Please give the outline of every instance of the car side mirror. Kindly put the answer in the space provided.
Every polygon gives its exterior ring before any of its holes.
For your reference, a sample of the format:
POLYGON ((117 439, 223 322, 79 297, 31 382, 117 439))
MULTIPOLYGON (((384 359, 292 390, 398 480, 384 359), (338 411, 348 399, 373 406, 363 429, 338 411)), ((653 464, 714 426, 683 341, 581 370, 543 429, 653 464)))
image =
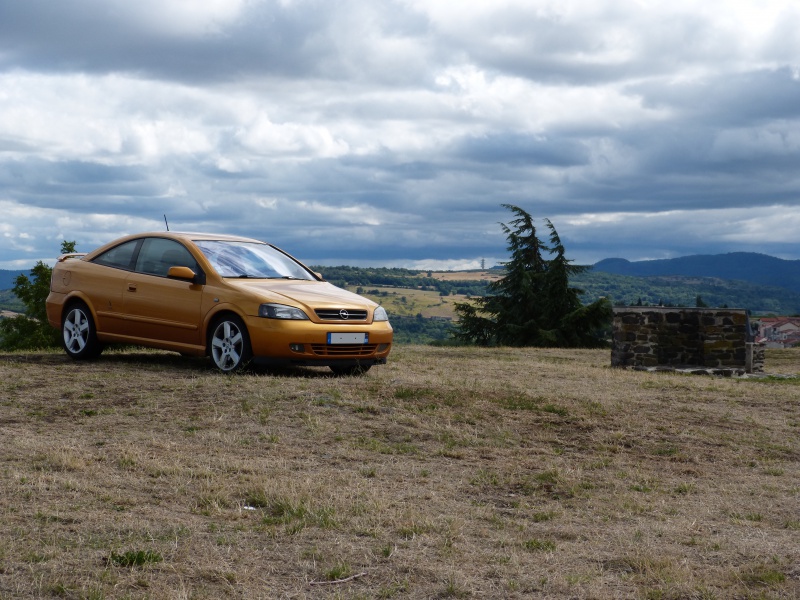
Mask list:
POLYGON ((316 277, 322 281, 326 281, 325 280, 323 276, 320 272, 313 272, 313 273, 316 277))
POLYGON ((196 274, 191 268, 183 266, 171 266, 168 271, 168 277, 183 280, 194 281, 196 277, 196 274))

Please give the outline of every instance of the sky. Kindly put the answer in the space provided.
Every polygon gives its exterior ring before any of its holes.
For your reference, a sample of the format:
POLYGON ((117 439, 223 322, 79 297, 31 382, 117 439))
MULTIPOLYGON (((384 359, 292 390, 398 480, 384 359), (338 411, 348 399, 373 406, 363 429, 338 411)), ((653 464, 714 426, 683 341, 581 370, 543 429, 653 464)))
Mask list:
POLYGON ((40 259, 51 264, 64 240, 74 240, 84 253, 125 234, 165 229, 165 214, 171 230, 241 234, 272 242, 308 263, 458 270, 492 265, 509 259, 502 225, 514 217, 502 204, 518 205, 533 216, 544 239, 549 218, 574 262, 588 265, 610 256, 638 260, 745 251, 800 260, 800 4, 795 0, 193 0, 0 0, 0 269, 25 269, 40 259))

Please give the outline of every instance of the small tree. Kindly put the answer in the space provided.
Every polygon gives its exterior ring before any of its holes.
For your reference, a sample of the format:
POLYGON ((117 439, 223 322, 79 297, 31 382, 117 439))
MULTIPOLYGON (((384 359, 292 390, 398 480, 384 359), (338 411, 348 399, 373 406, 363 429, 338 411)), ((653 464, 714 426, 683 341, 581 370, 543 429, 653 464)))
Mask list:
MULTIPOLYGON (((52 273, 52 268, 38 260, 30 272, 30 277, 24 274, 17 276, 12 292, 22 301, 26 308, 25 314, 8 319, 0 319, 0 349, 10 350, 37 349, 41 348, 56 347, 60 345, 60 333, 48 325, 45 302, 49 292, 52 273)), ((76 241, 63 241, 61 247, 62 254, 75 252, 76 241)))
POLYGON ((501 224, 507 238, 511 260, 505 263, 506 276, 488 286, 489 295, 475 299, 472 303, 456 303, 455 310, 459 318, 454 337, 460 340, 481 345, 595 347, 605 345, 597 331, 611 319, 611 305, 604 297, 585 307, 580 301, 581 290, 569 286, 570 277, 585 271, 588 267, 577 266, 567 259, 564 247, 552 222, 545 220, 549 231, 549 247, 539 239, 532 216, 518 206, 502 205, 517 216, 509 225, 501 224))

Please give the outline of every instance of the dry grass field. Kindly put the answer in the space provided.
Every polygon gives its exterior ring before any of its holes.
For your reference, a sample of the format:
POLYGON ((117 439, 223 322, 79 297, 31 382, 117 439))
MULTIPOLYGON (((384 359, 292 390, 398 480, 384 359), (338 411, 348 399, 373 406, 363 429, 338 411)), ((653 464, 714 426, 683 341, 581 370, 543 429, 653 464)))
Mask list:
MULTIPOLYGON (((60 353, 2 354, 0 362, 0 598, 418 598, 771 599, 800 597, 800 379, 742 380, 610 369, 608 351, 400 347, 385 365, 360 378, 335 378, 315 369, 222 376, 204 362, 146 351, 110 352, 94 363, 74 363, 60 353)), ((770 350, 767 368, 778 373, 800 373, 800 353, 770 350)))

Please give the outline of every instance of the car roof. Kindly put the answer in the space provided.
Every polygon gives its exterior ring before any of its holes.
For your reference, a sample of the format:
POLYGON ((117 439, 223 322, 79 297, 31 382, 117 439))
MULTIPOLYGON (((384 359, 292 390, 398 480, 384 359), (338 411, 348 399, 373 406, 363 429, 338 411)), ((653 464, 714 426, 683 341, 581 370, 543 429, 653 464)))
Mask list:
MULTIPOLYGON (((241 236, 226 234, 207 233, 195 232, 160 232, 166 236, 172 236, 192 240, 209 240, 232 241, 237 241, 263 243, 263 241, 252 238, 241 236)), ((144 235, 155 235, 153 234, 141 234, 144 235)))
POLYGON ((83 260, 91 260, 95 257, 108 249, 125 242, 145 237, 157 237, 171 239, 193 241, 201 241, 205 240, 212 241, 224 241, 247 242, 264 244, 266 242, 252 238, 240 236, 224 234, 193 232, 159 231, 154 231, 150 232, 144 232, 122 236, 107 243, 86 254, 83 260))

